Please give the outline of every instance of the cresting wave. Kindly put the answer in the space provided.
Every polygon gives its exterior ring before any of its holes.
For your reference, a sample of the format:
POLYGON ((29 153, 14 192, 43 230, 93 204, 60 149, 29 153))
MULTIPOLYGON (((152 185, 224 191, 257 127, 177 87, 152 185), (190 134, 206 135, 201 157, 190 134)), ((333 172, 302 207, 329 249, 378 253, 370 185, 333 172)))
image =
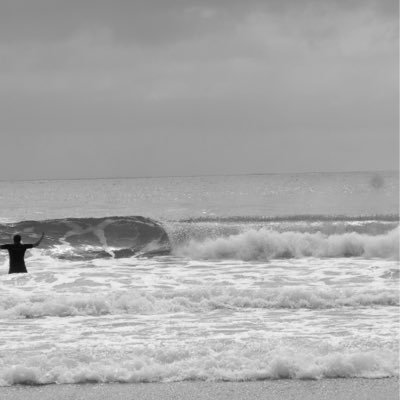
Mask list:
POLYGON ((24 356, 23 360, 16 355, 0 359, 0 386, 5 386, 18 384, 87 383, 99 382, 103 383, 116 382, 165 382, 190 380, 233 381, 247 381, 277 379, 310 379, 363 377, 364 378, 378 378, 398 376, 397 355, 395 351, 380 349, 366 351, 346 348, 332 348, 328 353, 323 345, 318 350, 318 345, 303 349, 280 343, 234 343, 216 342, 201 346, 197 344, 158 346, 135 346, 128 351, 116 348, 113 352, 102 350, 102 345, 86 349, 63 347, 45 353, 24 356))
POLYGON ((393 259, 399 259, 399 229, 398 227, 385 234, 373 236, 354 232, 350 233, 327 235, 320 232, 314 233, 292 232, 279 232, 264 228, 258 230, 252 229, 238 234, 200 241, 192 240, 175 250, 176 254, 196 259, 232 259, 248 261, 255 260, 264 261, 276 258, 329 257, 359 257, 393 259))
POLYGON ((56 250, 52 253, 60 258, 75 259, 85 259, 109 257, 128 257, 140 253, 148 252, 156 254, 171 250, 168 236, 161 224, 151 219, 138 216, 126 217, 82 218, 71 218, 37 221, 25 221, 0 225, 0 241, 9 242, 13 234, 20 233, 26 243, 30 241, 36 241, 42 232, 46 232, 46 238, 42 243, 41 248, 56 250))
POLYGON ((161 223, 148 218, 138 216, 91 218, 72 218, 38 221, 25 221, 14 223, 0 224, 0 242, 9 242, 13 234, 21 233, 25 242, 35 241, 42 231, 46 232, 46 239, 40 247, 50 256, 70 260, 88 260, 98 258, 125 258, 133 256, 174 255, 188 257, 194 259, 234 259, 247 261, 256 260, 263 261, 276 258, 327 257, 366 257, 390 259, 398 259, 399 248, 398 241, 399 237, 398 216, 388 215, 384 216, 345 217, 339 216, 294 216, 267 218, 261 217, 202 218, 195 220, 161 223))
POLYGON ((397 291, 393 290, 380 291, 376 290, 340 290, 328 289, 324 290, 304 287, 287 287, 278 289, 255 290, 225 289, 218 288, 208 289, 204 288, 200 289, 177 290, 169 292, 161 291, 151 292, 135 290, 97 294, 75 294, 43 295, 35 294, 27 296, 22 296, 15 294, 8 296, 3 295, 0 301, 0 318, 39 318, 51 316, 58 317, 111 315, 128 314, 158 314, 182 312, 189 312, 193 313, 210 311, 218 309, 229 309, 238 311, 249 308, 258 309, 326 309, 346 307, 399 306, 399 296, 397 291))
POLYGON ((370 235, 378 235, 385 234, 399 226, 399 219, 398 215, 363 216, 355 217, 320 215, 289 215, 272 217, 254 216, 218 217, 208 216, 184 220, 173 223, 168 223, 167 228, 172 240, 177 243, 186 242, 192 239, 199 240, 213 239, 220 237, 225 237, 251 230, 255 230, 266 229, 279 232, 321 233, 327 235, 351 233, 356 233, 370 235))

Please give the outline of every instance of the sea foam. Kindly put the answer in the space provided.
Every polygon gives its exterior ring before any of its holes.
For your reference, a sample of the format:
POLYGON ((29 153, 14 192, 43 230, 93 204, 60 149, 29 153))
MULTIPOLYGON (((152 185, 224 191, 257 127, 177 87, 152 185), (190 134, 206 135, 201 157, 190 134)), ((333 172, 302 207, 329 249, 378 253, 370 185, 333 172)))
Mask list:
POLYGON ((113 292, 102 294, 90 294, 78 293, 65 295, 61 294, 32 295, 24 296, 19 295, 3 296, 0 300, 0 318, 41 318, 47 316, 65 317, 76 316, 91 316, 129 314, 157 314, 183 312, 197 313, 210 311, 218 309, 277 309, 324 309, 348 307, 385 306, 399 306, 399 293, 395 290, 388 290, 384 291, 367 289, 360 290, 350 289, 321 289, 306 287, 285 287, 254 290, 230 288, 207 288, 180 290, 176 290, 166 293, 162 291, 150 292, 136 290, 113 292))
POLYGON ((274 347, 262 344, 250 345, 238 343, 218 343, 210 347, 201 347, 194 345, 183 347, 177 345, 165 347, 138 346, 127 352, 117 350, 113 353, 107 353, 95 348, 79 349, 75 348, 59 349, 40 354, 28 356, 22 359, 15 356, 0 360, 0 386, 19 384, 83 383, 94 382, 160 382, 194 380, 231 381, 244 381, 278 379, 309 379, 362 377, 367 378, 378 378, 398 376, 398 369, 396 352, 385 350, 360 351, 342 350, 332 350, 328 353, 320 349, 303 349, 288 347, 274 347))
POLYGON ((399 259, 399 228, 396 228, 385 234, 379 235, 367 235, 354 232, 349 233, 328 235, 322 233, 278 232, 264 228, 259 230, 252 229, 239 234, 200 241, 192 240, 175 249, 175 254, 197 259, 234 259, 247 261, 256 260, 263 261, 276 258, 327 257, 359 257, 393 259, 399 259))

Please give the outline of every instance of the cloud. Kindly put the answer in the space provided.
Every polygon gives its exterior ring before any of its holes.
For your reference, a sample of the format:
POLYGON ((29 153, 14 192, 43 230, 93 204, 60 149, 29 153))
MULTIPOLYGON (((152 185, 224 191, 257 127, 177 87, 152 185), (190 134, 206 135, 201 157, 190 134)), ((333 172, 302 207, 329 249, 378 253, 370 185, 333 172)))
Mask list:
MULTIPOLYGON (((4 137, 40 138, 38 169, 36 174, 46 169, 40 165, 40 154, 55 154, 65 136, 71 139, 70 149, 81 144, 76 171, 69 170, 65 161, 59 174, 75 174, 93 155, 93 142, 103 156, 112 147, 114 158, 119 160, 121 175, 130 163, 129 152, 121 149, 135 147, 135 170, 155 174, 161 173, 137 163, 151 147, 154 159, 170 160, 170 173, 179 173, 180 169, 189 173, 242 171, 277 169, 294 170, 334 168, 334 161, 327 160, 326 141, 333 150, 332 159, 340 166, 368 168, 374 149, 377 155, 373 165, 396 166, 398 156, 396 152, 397 114, 397 21, 392 11, 398 7, 393 1, 334 1, 222 0, 114 1, 5 0, 0 6, 0 116, 2 123, 0 135, 4 137), (291 156, 285 161, 274 151, 282 142, 291 156), (230 161, 218 161, 222 150, 226 152, 229 145, 233 147, 230 161), (207 154, 207 167, 197 160, 197 151, 207 154), (247 155, 240 158, 240 149, 247 149, 247 155), (113 140, 121 144, 119 156, 113 140), (252 152, 258 154, 257 163, 253 159, 252 152), (315 156, 315 145, 321 156, 315 156)), ((17 151, 6 146, 0 147, 0 170, 17 151)), ((96 161, 92 174, 100 167, 96 161)))
POLYGON ((115 0, 111 2, 107 0, 3 0, 0 7, 0 36, 2 41, 62 41, 81 31, 105 29, 110 31, 117 42, 150 44, 157 45, 195 38, 211 32, 230 31, 245 19, 252 15, 266 14, 282 20, 286 18, 293 24, 293 20, 312 20, 319 17, 329 16, 334 20, 336 16, 346 13, 356 13, 362 10, 370 10, 378 19, 387 19, 395 21, 398 14, 398 3, 392 0, 266 0, 204 0, 138 0, 134 1, 122 0, 115 0))

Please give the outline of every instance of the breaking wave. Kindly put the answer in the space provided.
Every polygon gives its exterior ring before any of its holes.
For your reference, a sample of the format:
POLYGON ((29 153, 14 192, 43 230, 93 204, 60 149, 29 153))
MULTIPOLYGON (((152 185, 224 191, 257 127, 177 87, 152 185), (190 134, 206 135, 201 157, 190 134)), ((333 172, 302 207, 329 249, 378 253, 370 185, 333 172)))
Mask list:
POLYGON ((191 220, 160 223, 151 219, 138 216, 91 218, 71 218, 37 221, 25 221, 13 223, 0 224, 0 243, 8 242, 14 233, 20 233, 26 243, 36 241, 43 231, 47 235, 39 248, 49 256, 68 260, 89 260, 99 258, 125 258, 135 256, 147 256, 172 254, 197 259, 234 259, 247 261, 280 258, 323 257, 366 257, 390 259, 397 259, 399 250, 398 239, 399 235, 398 216, 340 217, 317 216, 258 217, 202 218, 191 220))
POLYGON ((123 383, 146 382, 164 382, 194 380, 207 381, 247 381, 277 379, 312 379, 335 378, 378 378, 398 376, 398 367, 397 352, 388 350, 378 349, 367 351, 351 349, 327 349, 315 347, 302 349, 279 343, 217 343, 201 346, 194 344, 183 346, 171 344, 167 346, 134 346, 128 351, 116 348, 112 352, 99 346, 83 349, 63 348, 25 357, 23 361, 17 355, 0 359, 0 386, 20 384, 38 384, 100 383, 119 382, 123 383))
POLYGON ((329 289, 323 290, 304 287, 285 287, 278 289, 250 290, 212 288, 206 289, 177 290, 170 292, 124 291, 105 294, 43 295, 36 294, 22 297, 15 294, 11 296, 3 296, 0 301, 0 318, 40 318, 50 316, 58 317, 130 314, 157 314, 181 312, 204 312, 219 309, 232 309, 237 311, 248 308, 259 309, 326 309, 346 307, 399 306, 399 295, 397 291, 359 290, 339 290, 329 289))
POLYGON ((394 229, 385 234, 375 235, 360 234, 355 232, 340 234, 327 235, 320 232, 313 233, 293 232, 279 232, 263 228, 259 230, 253 229, 241 233, 218 238, 199 241, 191 240, 175 250, 177 255, 198 259, 232 259, 248 261, 255 260, 263 261, 276 258, 327 257, 361 257, 391 259, 399 259, 399 228, 394 229))
POLYGON ((16 233, 20 233, 26 243, 36 241, 42 232, 46 232, 46 237, 40 247, 52 250, 51 254, 55 255, 59 258, 76 259, 88 259, 110 257, 128 257, 140 253, 170 251, 170 245, 168 236, 161 224, 151 219, 138 216, 126 217, 84 218, 71 218, 37 221, 25 221, 14 223, 0 224, 0 239, 3 243, 7 241, 16 233))
POLYGON ((278 217, 243 216, 229 217, 212 217, 208 216, 178 221, 167 225, 168 232, 172 240, 177 243, 186 242, 192 239, 198 240, 202 240, 227 236, 242 233, 252 229, 256 230, 265 229, 281 232, 322 233, 328 235, 351 233, 356 233, 370 235, 378 235, 385 234, 399 226, 399 219, 398 215, 365 216, 355 217, 320 215, 289 215, 278 217))

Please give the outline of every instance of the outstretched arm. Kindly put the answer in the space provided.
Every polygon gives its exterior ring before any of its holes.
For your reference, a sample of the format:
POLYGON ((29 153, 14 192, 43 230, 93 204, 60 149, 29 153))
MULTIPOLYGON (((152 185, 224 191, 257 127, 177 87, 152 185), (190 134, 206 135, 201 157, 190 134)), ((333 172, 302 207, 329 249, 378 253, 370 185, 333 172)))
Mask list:
POLYGON ((39 246, 44 237, 44 232, 43 232, 40 238, 37 242, 33 243, 32 246, 35 247, 39 246))

